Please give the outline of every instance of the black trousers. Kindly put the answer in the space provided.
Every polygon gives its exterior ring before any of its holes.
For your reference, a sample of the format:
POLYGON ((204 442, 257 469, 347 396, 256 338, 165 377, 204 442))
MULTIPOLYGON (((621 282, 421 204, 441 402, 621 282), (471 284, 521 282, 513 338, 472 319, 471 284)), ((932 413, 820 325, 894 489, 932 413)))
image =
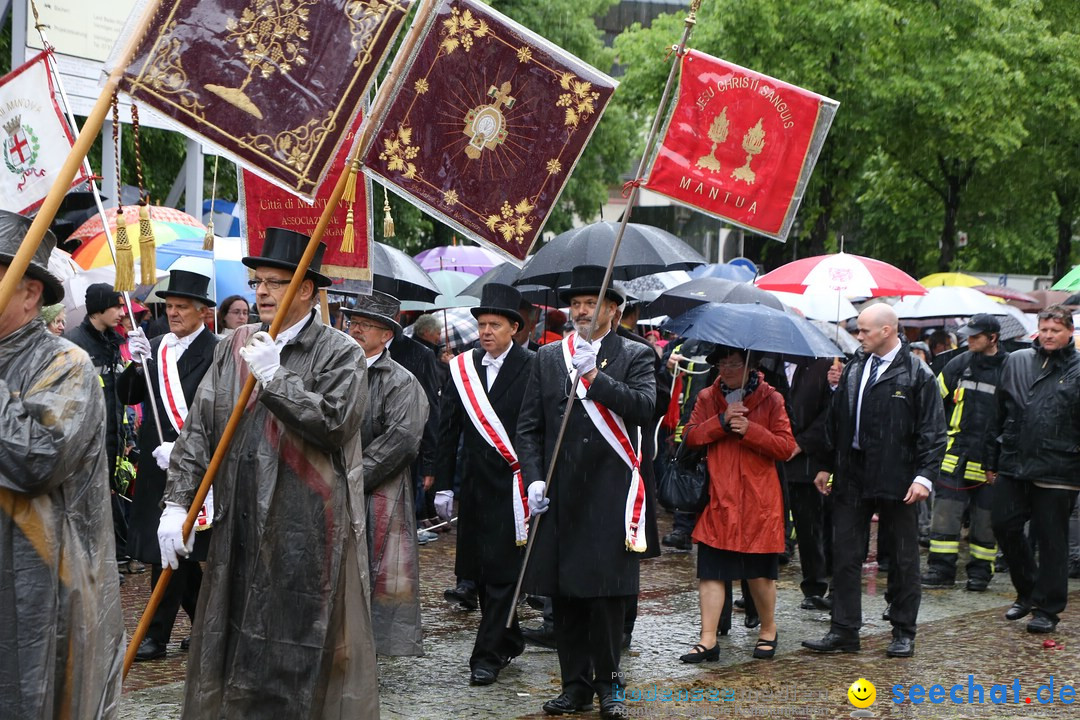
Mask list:
POLYGON ((825 596, 829 588, 828 577, 830 573, 826 556, 825 535, 826 531, 825 498, 812 483, 800 482, 792 482, 787 485, 799 551, 802 575, 801 587, 804 597, 817 596, 825 596))
POLYGON ((523 652, 525 644, 520 629, 516 612, 509 630, 504 625, 513 605, 515 584, 491 584, 477 583, 477 590, 481 616, 470 661, 470 669, 475 670, 479 668, 487 669, 497 674, 509 659, 518 656, 523 652))
POLYGON ((1077 491, 1043 488, 1025 479, 999 475, 995 482, 992 504, 992 521, 994 533, 1007 561, 1011 578, 1020 600, 1032 603, 1037 613, 1056 621, 1066 606, 1068 589, 1068 529, 1069 517, 1077 498, 1077 491), (1039 555, 1037 564, 1031 545, 1024 534, 1024 524, 1028 521, 1039 555))
MULTIPOLYGON (((193 623, 203 575, 199 562, 180 559, 178 569, 174 571, 160 603, 152 619, 146 636, 163 645, 169 642, 177 614, 182 607, 193 623)), ((151 569, 151 593, 156 585, 162 572, 162 566, 153 565, 151 569)))
POLYGON ((930 551, 928 557, 928 568, 952 578, 956 575, 960 539, 965 511, 970 512, 970 526, 968 540, 970 556, 966 568, 967 577, 989 581, 993 574, 997 547, 992 528, 991 511, 994 486, 987 483, 966 482, 963 475, 957 476, 943 472, 935 490, 935 498, 930 531, 930 551))
POLYGON ((576 704, 591 703, 594 693, 602 699, 610 696, 616 687, 622 686, 619 670, 620 651, 627 596, 587 598, 552 597, 557 646, 563 690, 576 704))
POLYGON ((865 558, 872 516, 876 510, 879 516, 879 549, 881 535, 888 539, 890 569, 887 586, 887 598, 891 604, 890 615, 892 619, 894 637, 915 637, 917 616, 921 599, 921 586, 917 505, 905 505, 901 500, 865 500, 857 496, 857 486, 854 491, 833 497, 833 592, 832 627, 835 632, 847 636, 856 635, 862 625, 861 599, 862 595, 862 566, 865 558))

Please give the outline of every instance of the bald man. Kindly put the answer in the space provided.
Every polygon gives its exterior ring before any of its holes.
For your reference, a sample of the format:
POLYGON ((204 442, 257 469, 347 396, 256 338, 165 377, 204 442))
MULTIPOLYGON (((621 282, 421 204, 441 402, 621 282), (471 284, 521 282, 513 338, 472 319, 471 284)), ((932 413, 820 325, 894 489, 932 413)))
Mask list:
POLYGON ((917 505, 928 497, 946 450, 946 427, 942 404, 933 372, 900 340, 897 313, 888 305, 875 303, 859 314, 857 335, 862 349, 842 371, 835 367, 830 373, 830 384, 835 384, 826 427, 829 454, 822 459, 827 468, 814 478, 820 493, 833 496, 833 605, 831 630, 820 640, 803 642, 804 646, 819 652, 858 652, 861 611, 861 568, 865 555, 873 513, 879 515, 879 534, 892 554, 888 579, 889 619, 893 626, 893 639, 886 651, 888 657, 912 657, 915 645, 916 621, 921 597, 917 505))

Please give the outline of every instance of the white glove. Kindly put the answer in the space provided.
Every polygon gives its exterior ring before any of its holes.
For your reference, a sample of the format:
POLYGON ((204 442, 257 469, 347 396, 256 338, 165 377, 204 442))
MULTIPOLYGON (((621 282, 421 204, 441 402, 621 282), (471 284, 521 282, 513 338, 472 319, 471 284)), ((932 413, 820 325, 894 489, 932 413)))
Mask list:
POLYGON ((577 372, 579 377, 584 375, 595 369, 597 365, 597 352, 598 346, 583 340, 578 336, 575 340, 574 348, 575 352, 572 359, 573 366, 577 372))
POLYGON ((259 331, 254 334, 245 347, 240 349, 240 355, 247 363, 252 374, 265 385, 271 381, 280 367, 280 348, 266 331, 259 331))
POLYGON ((137 328, 128 333, 128 347, 132 357, 133 361, 140 364, 151 357, 152 353, 151 345, 141 328, 137 328))
POLYGON ((194 528, 190 533, 186 543, 183 542, 182 533, 183 525, 187 515, 187 510, 181 506, 167 501, 159 522, 158 531, 159 548, 162 567, 167 566, 174 570, 178 569, 179 556, 187 557, 193 549, 195 534, 194 528))
POLYGON ((172 442, 164 442, 152 451, 152 456, 155 460, 159 468, 166 471, 168 468, 171 454, 174 443, 172 442))
POLYGON ((444 522, 449 522, 452 518, 454 491, 437 491, 434 500, 434 505, 437 516, 444 522))
POLYGON ((547 484, 543 481, 533 481, 528 488, 528 502, 531 515, 540 515, 547 511, 550 500, 544 496, 547 484))

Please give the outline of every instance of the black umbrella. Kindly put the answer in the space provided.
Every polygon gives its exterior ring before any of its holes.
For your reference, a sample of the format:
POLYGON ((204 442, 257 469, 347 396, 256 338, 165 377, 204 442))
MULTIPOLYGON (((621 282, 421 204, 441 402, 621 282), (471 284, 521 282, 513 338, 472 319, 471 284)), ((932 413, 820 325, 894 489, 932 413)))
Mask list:
POLYGON ((661 329, 685 338, 696 339, 751 351, 808 357, 836 357, 844 355, 824 334, 804 318, 769 307, 756 304, 710 303, 693 308, 676 318, 670 319, 661 325, 661 329))
POLYGON ((645 309, 642 317, 655 317, 663 315, 674 317, 682 314, 695 307, 705 303, 758 304, 784 312, 784 306, 777 297, 746 282, 738 282, 717 277, 701 277, 682 284, 665 291, 645 309))
MULTIPOLYGON (((484 273, 458 293, 459 296, 466 296, 480 298, 484 286, 491 282, 508 285, 515 285, 522 269, 512 263, 505 262, 484 273)), ((538 284, 524 284, 516 286, 524 299, 532 303, 554 307, 560 304, 557 295, 557 290, 538 284)))
MULTIPOLYGON (((427 302, 433 302, 442 292, 415 260, 399 249, 375 241, 371 246, 370 259, 373 277, 372 288, 389 294, 400 300, 409 300, 427 302)), ((359 281, 346 279, 335 282, 330 292, 347 295, 369 294, 367 290, 359 281)))
MULTIPOLYGON (((619 223, 609 222, 598 222, 562 233, 543 246, 522 269, 517 284, 535 283, 555 288, 570 283, 573 268, 582 265, 608 266, 619 223)), ((699 253, 673 234, 652 226, 628 223, 616 259, 612 278, 616 280, 627 280, 668 270, 688 270, 706 263, 699 253)))

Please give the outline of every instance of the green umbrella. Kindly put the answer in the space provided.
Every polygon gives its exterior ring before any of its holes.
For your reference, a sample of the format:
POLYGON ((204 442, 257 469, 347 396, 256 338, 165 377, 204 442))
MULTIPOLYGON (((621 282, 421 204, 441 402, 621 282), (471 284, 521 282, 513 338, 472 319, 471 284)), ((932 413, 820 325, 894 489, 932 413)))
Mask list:
POLYGON ((1080 290, 1080 265, 1074 267, 1063 277, 1055 284, 1050 289, 1071 292, 1080 290))

